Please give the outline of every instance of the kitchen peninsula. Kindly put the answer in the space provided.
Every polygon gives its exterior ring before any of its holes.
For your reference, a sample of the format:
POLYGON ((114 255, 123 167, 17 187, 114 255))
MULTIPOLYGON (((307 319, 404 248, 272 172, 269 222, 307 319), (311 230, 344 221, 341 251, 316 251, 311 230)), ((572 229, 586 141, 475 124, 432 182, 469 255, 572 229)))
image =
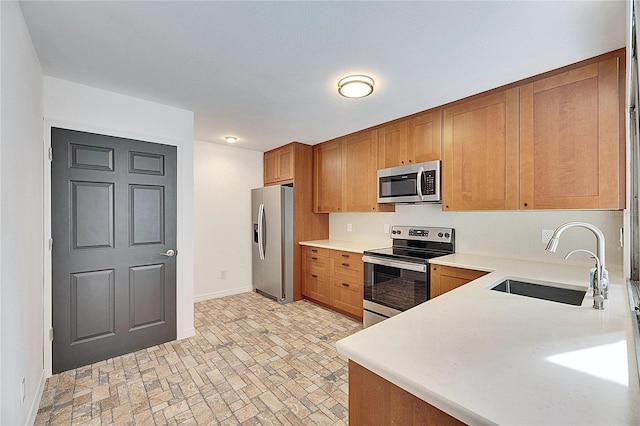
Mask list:
MULTIPOLYGON (((616 271, 610 271, 610 294, 603 311, 592 309, 593 297, 588 291, 581 306, 573 306, 490 290, 506 278, 518 278, 567 286, 585 286, 589 268, 568 265, 515 260, 464 254, 454 254, 431 260, 431 264, 487 271, 491 273, 338 342, 338 351, 350 359, 350 375, 361 366, 439 410, 467 424, 638 424, 640 420, 640 389, 626 285, 622 275, 616 271)), ((359 391, 350 378, 350 424, 359 425, 376 416, 375 409, 383 409, 368 401, 366 411, 357 406, 359 391)))

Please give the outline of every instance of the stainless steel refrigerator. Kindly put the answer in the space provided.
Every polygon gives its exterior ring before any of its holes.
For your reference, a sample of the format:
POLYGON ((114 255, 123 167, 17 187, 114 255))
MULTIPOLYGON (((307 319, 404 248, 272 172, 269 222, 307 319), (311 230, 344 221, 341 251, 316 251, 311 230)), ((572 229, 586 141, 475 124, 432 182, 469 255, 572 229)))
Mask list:
POLYGON ((252 283, 254 291, 276 300, 281 303, 287 303, 293 301, 293 188, 284 186, 270 186, 262 188, 252 189, 252 283))

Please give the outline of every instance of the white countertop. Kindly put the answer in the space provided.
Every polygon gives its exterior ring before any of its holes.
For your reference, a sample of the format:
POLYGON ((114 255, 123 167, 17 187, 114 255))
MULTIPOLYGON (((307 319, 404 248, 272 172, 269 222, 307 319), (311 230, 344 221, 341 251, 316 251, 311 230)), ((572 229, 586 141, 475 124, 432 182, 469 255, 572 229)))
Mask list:
POLYGON ((373 248, 380 248, 378 247, 374 247, 370 244, 356 241, 345 241, 329 239, 324 240, 318 240, 299 242, 300 245, 312 246, 322 248, 360 253, 362 253, 366 250, 369 250, 373 248))
POLYGON ((503 259, 475 255, 456 254, 430 260, 438 264, 493 272, 470 283, 339 341, 336 346, 340 353, 420 398, 468 424, 604 424, 640 424, 640 390, 626 284, 621 274, 611 270, 609 300, 605 302, 605 310, 599 311, 592 308, 592 294, 588 292, 582 305, 578 307, 489 290, 496 284, 509 277, 548 281, 571 286, 588 286, 589 268, 566 265, 503 259))

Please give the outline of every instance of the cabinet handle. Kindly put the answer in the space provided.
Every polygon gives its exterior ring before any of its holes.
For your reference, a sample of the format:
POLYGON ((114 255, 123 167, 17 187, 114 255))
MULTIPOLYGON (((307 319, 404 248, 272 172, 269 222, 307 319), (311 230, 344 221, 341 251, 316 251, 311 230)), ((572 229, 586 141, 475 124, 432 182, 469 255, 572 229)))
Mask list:
POLYGON ((314 278, 318 278, 318 276, 314 274, 312 274, 311 277, 314 278))
POLYGON ((401 164, 404 164, 404 161, 402 159, 401 164))
POLYGON ((316 257, 311 257, 312 260, 316 261, 319 259, 316 257))
POLYGON ((344 287, 349 287, 349 284, 347 283, 342 282, 344 283, 340 284, 344 287))
POLYGON ((312 249, 311 252, 316 253, 319 251, 315 249, 312 249))
POLYGON ((348 267, 351 265, 348 263, 342 263, 342 266, 344 267, 348 267))
POLYGON ((342 257, 344 258, 348 258, 351 256, 347 254, 342 254, 342 257))
POLYGON ((409 163, 412 163, 412 160, 410 158, 409 163))
POLYGON ((524 205, 526 208, 528 205, 528 203, 525 202, 524 205))

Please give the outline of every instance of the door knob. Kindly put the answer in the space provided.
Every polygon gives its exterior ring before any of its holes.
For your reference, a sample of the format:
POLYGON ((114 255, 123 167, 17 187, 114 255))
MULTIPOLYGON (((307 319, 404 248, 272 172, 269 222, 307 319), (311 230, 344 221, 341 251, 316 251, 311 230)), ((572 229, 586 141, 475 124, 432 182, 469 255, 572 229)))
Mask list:
POLYGON ((175 251, 171 249, 170 249, 163 253, 158 253, 159 255, 168 257, 172 257, 176 255, 177 255, 177 251, 175 251))

